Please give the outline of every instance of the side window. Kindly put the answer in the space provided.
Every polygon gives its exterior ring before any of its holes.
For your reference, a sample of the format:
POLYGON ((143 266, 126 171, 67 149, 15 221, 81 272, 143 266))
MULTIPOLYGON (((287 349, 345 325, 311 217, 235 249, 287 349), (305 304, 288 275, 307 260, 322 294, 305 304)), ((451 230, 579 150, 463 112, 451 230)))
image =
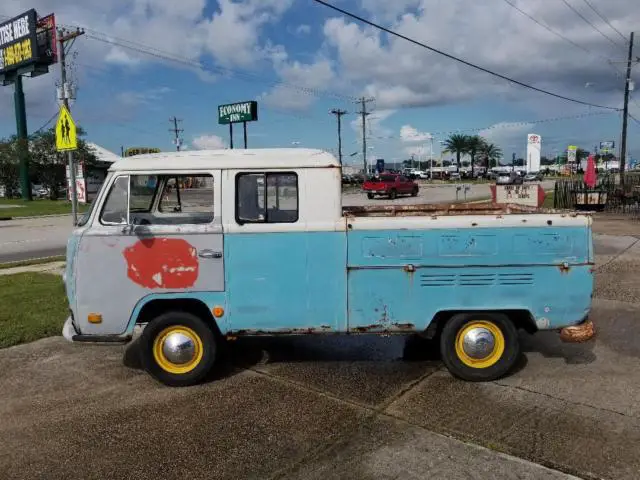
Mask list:
POLYGON ((214 217, 214 192, 213 177, 209 175, 200 174, 196 175, 162 176, 162 190, 158 206, 159 217, 167 220, 171 219, 171 223, 190 224, 210 223, 214 217))
POLYGON ((236 176, 236 220, 239 224, 246 223, 293 223, 297 221, 299 216, 298 197, 298 178, 295 173, 285 172, 279 173, 241 173, 236 176))
POLYGON ((115 180, 111 187, 103 207, 100 218, 101 223, 106 224, 127 224, 128 216, 128 192, 129 176, 118 176, 115 180))

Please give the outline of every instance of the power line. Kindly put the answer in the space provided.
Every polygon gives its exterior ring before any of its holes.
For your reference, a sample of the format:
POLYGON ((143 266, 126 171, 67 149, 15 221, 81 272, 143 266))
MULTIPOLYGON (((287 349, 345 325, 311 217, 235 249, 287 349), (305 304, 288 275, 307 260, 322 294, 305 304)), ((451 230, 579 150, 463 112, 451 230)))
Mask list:
POLYGON ((612 39, 604 33, 599 29, 585 17, 566 0, 560 0, 577 15, 586 23, 589 25, 601 35, 609 41, 614 45, 620 47, 624 49, 626 47, 623 45, 621 45, 612 39))
POLYGON ((260 76, 227 68, 215 66, 206 66, 200 62, 177 57, 168 52, 163 51, 146 45, 126 40, 116 40, 112 37, 106 38, 107 34, 100 34, 103 38, 94 34, 86 33, 87 38, 100 42, 124 48, 161 59, 204 71, 208 73, 225 74, 245 78, 252 81, 257 81, 275 86, 280 86, 296 90, 304 94, 319 97, 325 97, 349 101, 355 100, 355 97, 344 95, 330 91, 313 89, 307 87, 303 87, 279 80, 268 80, 260 76))
POLYGON ((589 0, 583 0, 594 13, 599 17, 613 30, 622 38, 625 43, 626 43, 627 39, 621 32, 612 25, 608 19, 595 8, 589 0))
POLYGON ((58 116, 59 112, 56 111, 45 123, 32 133, 32 134, 36 134, 39 133, 48 127, 53 120, 58 116))
POLYGON ((542 22, 538 20, 525 11, 520 8, 509 0, 504 0, 505 2, 520 13, 528 18, 554 35, 570 44, 575 47, 580 49, 589 54, 597 56, 603 59, 609 63, 621 73, 623 72, 613 65, 609 59, 601 55, 596 53, 577 43, 553 29, 549 26, 542 22))
POLYGON ((402 39, 470 67, 528 89, 567 101, 593 107, 619 111, 619 109, 615 107, 599 105, 584 101, 568 97, 539 88, 511 78, 457 57, 389 29, 381 25, 354 14, 322 0, 313 0, 316 2, 342 14, 385 32, 391 35, 402 39))

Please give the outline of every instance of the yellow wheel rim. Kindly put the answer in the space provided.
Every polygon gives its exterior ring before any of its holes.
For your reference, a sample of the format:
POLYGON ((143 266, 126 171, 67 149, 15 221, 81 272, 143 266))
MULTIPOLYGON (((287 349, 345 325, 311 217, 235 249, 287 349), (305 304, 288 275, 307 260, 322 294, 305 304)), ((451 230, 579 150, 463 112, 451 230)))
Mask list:
POLYGON ((177 325, 164 328, 155 338, 153 344, 153 355, 156 362, 164 371, 173 374, 185 374, 191 371, 199 364, 202 359, 204 350, 202 341, 198 334, 190 328, 182 325, 177 325), (187 345, 188 347, 177 351, 173 348, 181 341, 180 345, 187 345))
POLYGON ((489 321, 473 321, 466 325, 459 331, 456 337, 455 346, 456 355, 464 365, 473 368, 482 369, 491 367, 499 361, 503 354, 505 349, 505 341, 503 333, 497 325, 489 321), (480 345, 473 354, 470 350, 480 345), (488 341, 492 339, 492 344, 488 341), (475 345, 472 343, 475 339, 475 345))

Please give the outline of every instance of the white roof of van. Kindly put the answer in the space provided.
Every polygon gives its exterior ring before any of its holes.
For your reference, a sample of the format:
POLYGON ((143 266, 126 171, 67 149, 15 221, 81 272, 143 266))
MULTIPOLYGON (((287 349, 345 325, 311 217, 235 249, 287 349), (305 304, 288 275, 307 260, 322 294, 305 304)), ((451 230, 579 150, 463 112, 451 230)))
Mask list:
POLYGON ((339 167, 339 163, 331 153, 315 149, 289 148, 272 148, 270 149, 235 149, 213 150, 201 150, 174 152, 166 152, 138 155, 121 159, 111 165, 110 171, 134 170, 139 171, 186 170, 227 169, 245 168, 249 169, 288 168, 306 168, 339 167))

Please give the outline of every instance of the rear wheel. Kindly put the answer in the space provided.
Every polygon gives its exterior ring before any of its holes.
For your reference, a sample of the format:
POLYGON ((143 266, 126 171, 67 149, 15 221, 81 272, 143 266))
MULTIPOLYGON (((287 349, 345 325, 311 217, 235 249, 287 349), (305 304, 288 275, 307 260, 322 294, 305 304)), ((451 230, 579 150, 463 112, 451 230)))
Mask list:
POLYGON ((520 348, 516 328, 507 316, 502 313, 481 313, 459 314, 453 316, 444 326, 440 339, 440 344, 442 359, 449 371, 456 377, 469 381, 491 381, 502 377, 512 369, 516 362, 520 353, 520 348))
POLYGON ((372 199, 374 198, 374 194, 372 193, 367 193, 367 195, 368 199, 372 199))
POLYGON ((392 189, 389 194, 389 198, 392 199, 396 199, 397 197, 397 191, 394 189, 392 189))
POLYGON ((150 322, 144 329, 141 336, 141 361, 146 371, 159 381, 170 386, 186 386, 193 385, 201 381, 209 372, 215 363, 217 351, 217 343, 213 331, 207 323, 197 316, 187 312, 171 311, 160 315, 150 322))
POLYGON ((414 187, 411 193, 411 196, 415 197, 417 196, 419 191, 418 187, 414 187))

